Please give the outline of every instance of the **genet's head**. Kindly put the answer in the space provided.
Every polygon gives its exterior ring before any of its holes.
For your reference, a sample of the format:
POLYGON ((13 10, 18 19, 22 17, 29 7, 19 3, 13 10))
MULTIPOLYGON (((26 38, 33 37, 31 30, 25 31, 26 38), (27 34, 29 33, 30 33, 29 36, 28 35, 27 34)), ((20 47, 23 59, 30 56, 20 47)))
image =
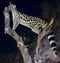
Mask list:
POLYGON ((15 5, 10 2, 9 7, 8 5, 8 10, 10 11, 14 11, 12 10, 16 9, 16 5, 15 5))

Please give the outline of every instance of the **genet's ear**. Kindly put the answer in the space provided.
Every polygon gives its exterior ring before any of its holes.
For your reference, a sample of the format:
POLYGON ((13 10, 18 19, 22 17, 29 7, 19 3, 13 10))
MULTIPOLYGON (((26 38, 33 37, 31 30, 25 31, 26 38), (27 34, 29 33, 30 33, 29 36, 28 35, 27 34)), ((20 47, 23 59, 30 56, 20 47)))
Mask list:
POLYGON ((48 26, 48 27, 52 26, 54 22, 54 18, 52 18, 49 23, 48 26))
POLYGON ((16 8, 16 5, 14 5, 14 8, 16 8))
POLYGON ((14 6, 12 7, 16 8, 16 5, 15 5, 10 2, 10 6, 14 6))

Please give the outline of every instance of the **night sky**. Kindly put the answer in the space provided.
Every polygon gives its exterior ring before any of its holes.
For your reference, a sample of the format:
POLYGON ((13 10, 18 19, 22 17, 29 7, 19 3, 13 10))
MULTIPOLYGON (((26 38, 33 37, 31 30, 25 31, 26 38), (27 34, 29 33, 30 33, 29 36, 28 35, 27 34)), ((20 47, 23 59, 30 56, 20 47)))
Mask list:
MULTIPOLYGON (((17 6, 17 8, 20 12, 30 15, 42 18, 43 19, 44 19, 42 15, 42 10, 41 3, 42 5, 45 1, 46 2, 50 5, 54 7, 56 6, 56 0, 0 0, 0 53, 10 52, 10 50, 13 51, 17 48, 16 45, 16 41, 11 37, 7 34, 5 36, 4 31, 4 18, 3 11, 6 6, 8 6, 10 1, 17 6)), ((26 29, 24 26, 20 26, 20 30, 21 30, 25 31, 24 30, 26 31, 30 29, 26 29)), ((20 32, 21 32, 22 31, 20 31, 20 32)))

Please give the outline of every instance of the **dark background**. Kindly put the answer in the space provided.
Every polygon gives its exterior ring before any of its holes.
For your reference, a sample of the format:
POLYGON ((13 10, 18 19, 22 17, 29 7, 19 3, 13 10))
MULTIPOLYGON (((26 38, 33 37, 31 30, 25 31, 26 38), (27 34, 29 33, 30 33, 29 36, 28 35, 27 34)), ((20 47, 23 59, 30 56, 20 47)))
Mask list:
MULTIPOLYGON (((54 29, 56 30, 57 27, 57 31, 54 32, 57 33, 55 32, 59 33, 58 29, 59 31, 60 29, 60 0, 0 0, 0 57, 6 58, 8 58, 7 55, 8 56, 10 52, 11 54, 9 55, 11 55, 10 59, 11 58, 15 56, 13 55, 15 51, 16 52, 17 52, 18 47, 17 49, 16 45, 16 41, 11 37, 7 34, 5 36, 4 31, 4 18, 3 11, 6 6, 8 6, 10 1, 17 6, 18 11, 19 11, 28 15, 39 17, 42 19, 43 19, 48 22, 49 22, 49 21, 53 16, 55 19, 55 24, 54 29), (7 56, 5 57, 4 55, 5 55, 7 56)), ((19 25, 19 26, 16 30, 16 31, 19 35, 23 35, 27 37, 29 36, 29 38, 32 40, 28 41, 29 42, 31 43, 33 41, 30 41, 33 40, 37 35, 34 33, 29 29, 21 25, 19 25), (28 36, 26 36, 27 34, 28 36)), ((0 63, 4 63, 3 62, 2 58, 0 62, 0 63)), ((58 41, 59 36, 57 39, 58 41)), ((24 44, 27 44, 27 42, 26 43, 24 44)), ((16 53, 15 52, 15 54, 16 56, 16 53)), ((5 59, 4 60, 7 61, 5 59)))

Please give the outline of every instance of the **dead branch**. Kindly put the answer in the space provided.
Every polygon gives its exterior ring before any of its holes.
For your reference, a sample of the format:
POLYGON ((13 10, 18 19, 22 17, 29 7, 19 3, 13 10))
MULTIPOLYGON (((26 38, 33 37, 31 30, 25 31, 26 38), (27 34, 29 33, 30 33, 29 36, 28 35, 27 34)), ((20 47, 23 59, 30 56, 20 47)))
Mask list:
POLYGON ((35 58, 35 62, 40 63, 41 63, 42 59, 41 61, 41 57, 39 53, 40 53, 42 48, 41 49, 42 45, 41 41, 46 34, 48 34, 53 24, 53 19, 54 21, 53 17, 52 19, 48 25, 45 29, 43 29, 41 33, 39 33, 37 41, 37 44, 35 57, 34 60, 35 58), (40 48, 40 52, 39 50, 40 48))
POLYGON ((12 30, 10 27, 10 23, 9 25, 10 21, 9 14, 7 7, 6 7, 4 11, 5 21, 5 33, 9 34, 9 35, 15 39, 17 43, 17 46, 20 50, 23 57, 25 63, 32 63, 31 58, 29 54, 27 49, 22 40, 22 37, 19 36, 15 31, 16 30, 12 30))

